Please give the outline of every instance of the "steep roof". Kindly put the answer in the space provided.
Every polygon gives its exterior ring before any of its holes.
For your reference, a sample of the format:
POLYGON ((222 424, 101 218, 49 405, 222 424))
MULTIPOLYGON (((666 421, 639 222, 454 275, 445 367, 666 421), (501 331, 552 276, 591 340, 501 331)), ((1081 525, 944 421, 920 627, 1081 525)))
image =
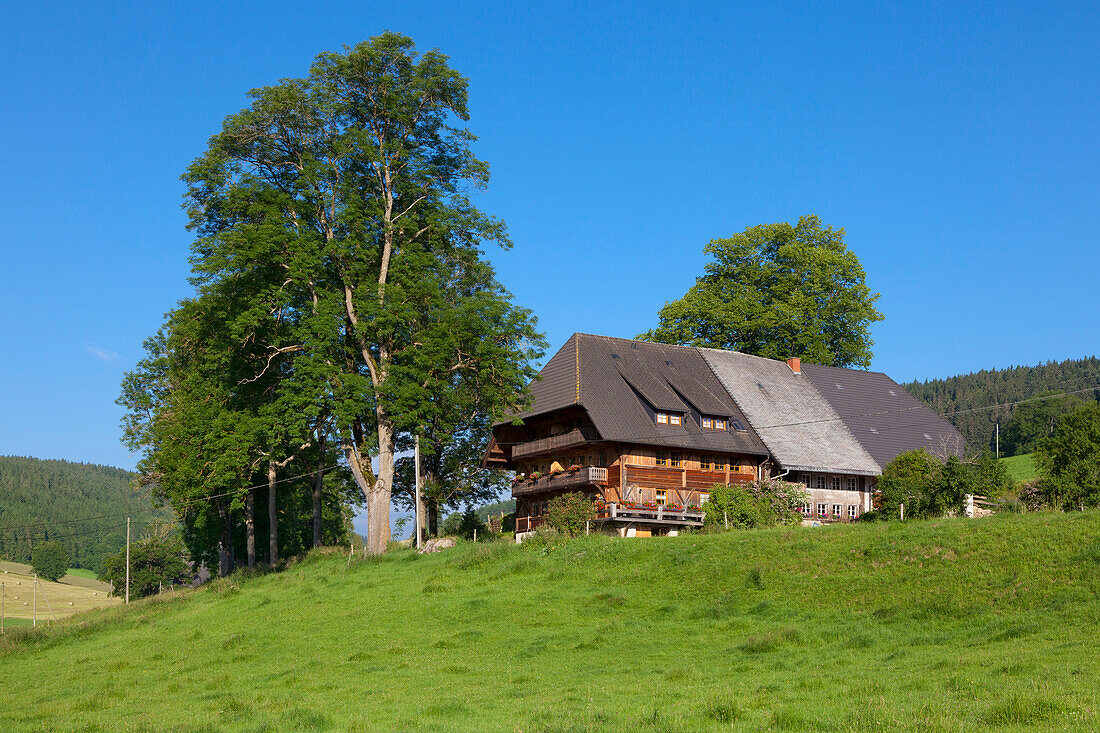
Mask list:
POLYGON ((961 434, 946 420, 883 373, 807 364, 802 367, 804 373, 839 415, 850 432, 879 465, 886 466, 902 451, 923 448, 941 457, 948 453, 961 454, 964 444, 961 434))
POLYGON ((531 410, 519 415, 523 419, 576 404, 584 408, 602 438, 609 441, 634 442, 666 447, 766 455, 768 451, 736 404, 726 392, 697 350, 693 348, 575 333, 539 373, 541 378, 530 385, 534 400, 531 410), (725 431, 702 430, 696 419, 700 415, 720 416, 731 420, 731 429, 725 431), (656 425, 654 411, 683 412, 687 417, 681 426, 656 425), (734 419, 746 430, 732 429, 734 419))
POLYGON ((937 455, 962 452, 963 438, 953 426, 882 373, 805 364, 798 375, 784 362, 729 351, 671 345, 575 333, 547 363, 530 387, 535 403, 518 417, 525 419, 575 405, 584 408, 603 439, 670 447, 772 456, 786 470, 875 475, 901 451, 924 447, 937 455), (738 421, 746 430, 704 431, 696 421, 699 415, 716 415, 738 421), (656 425, 654 411, 681 412, 688 417, 681 426, 656 425))
POLYGON ((785 362, 709 348, 699 350, 723 385, 744 412, 775 459, 784 469, 870 475, 881 474, 880 466, 846 428, 839 415, 805 375, 795 374, 785 362))

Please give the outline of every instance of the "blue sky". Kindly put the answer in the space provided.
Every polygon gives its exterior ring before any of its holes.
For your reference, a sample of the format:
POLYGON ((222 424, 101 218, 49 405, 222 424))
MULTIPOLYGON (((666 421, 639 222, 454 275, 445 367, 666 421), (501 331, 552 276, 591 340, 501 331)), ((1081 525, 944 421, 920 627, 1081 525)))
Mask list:
POLYGON ((391 29, 411 35, 422 49, 438 47, 470 81, 472 128, 495 176, 479 205, 507 222, 516 247, 489 253, 518 302, 533 309, 555 350, 574 330, 628 337, 652 327, 659 307, 682 294, 702 270, 704 243, 754 225, 816 213, 828 224, 844 227, 887 319, 875 327, 875 368, 901 381, 1094 354, 1100 337, 1100 206, 1100 77, 1100 12, 1083 4, 860 4, 478 3, 190 3, 157 9, 146 3, 23 3, 8 8, 0 34, 0 198, 4 203, 0 300, 0 452, 132 466, 136 460, 119 443, 118 383, 172 304, 190 293, 179 175, 228 115, 246 106, 246 90, 305 72, 313 56, 391 29))

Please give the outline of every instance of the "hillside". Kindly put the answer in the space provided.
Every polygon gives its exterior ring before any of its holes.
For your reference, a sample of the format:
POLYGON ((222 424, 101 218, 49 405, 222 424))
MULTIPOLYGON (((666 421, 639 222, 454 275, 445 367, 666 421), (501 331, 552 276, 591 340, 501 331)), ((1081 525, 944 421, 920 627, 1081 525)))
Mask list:
POLYGON ((132 474, 125 470, 106 466, 22 457, 0 456, 0 560, 29 563, 31 549, 35 543, 56 538, 68 545, 72 553, 72 566, 98 571, 103 553, 116 551, 125 545, 125 521, 128 514, 132 519, 132 532, 136 538, 152 518, 162 514, 155 509, 147 491, 136 491, 131 488, 132 474), (104 517, 91 521, 81 521, 92 517, 104 517))
POLYGON ((984 370, 969 374, 920 382, 916 381, 902 385, 912 394, 946 417, 963 434, 969 446, 979 449, 988 445, 992 451, 996 426, 999 421, 1003 429, 1014 413, 1014 408, 1009 407, 993 410, 982 409, 971 412, 963 411, 1013 402, 1052 392, 1071 392, 1092 388, 1096 389, 1078 396, 1084 399, 1100 399, 1100 358, 1094 356, 1082 359, 1053 362, 1035 366, 1020 366, 996 370, 984 370))
POLYGON ((1100 657, 1094 650, 1100 616, 1100 511, 1072 514, 1003 515, 985 519, 786 529, 647 540, 621 540, 595 536, 571 541, 469 545, 422 558, 402 549, 374 561, 316 552, 279 574, 223 579, 193 593, 97 612, 35 636, 22 629, 1 642, 0 689, 23 704, 0 707, 0 729, 43 730, 236 730, 645 731, 668 730, 907 730, 914 731, 1096 729, 1100 722, 1100 657))

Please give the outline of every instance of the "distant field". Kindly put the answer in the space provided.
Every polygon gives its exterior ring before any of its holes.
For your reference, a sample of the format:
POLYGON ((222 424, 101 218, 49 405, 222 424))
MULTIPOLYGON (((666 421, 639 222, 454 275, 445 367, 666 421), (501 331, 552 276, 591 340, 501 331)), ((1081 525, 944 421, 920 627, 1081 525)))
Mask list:
POLYGON ((279 573, 219 579, 201 589, 96 612, 38 631, 16 630, 0 642, 0 689, 13 704, 0 706, 0 731, 519 731, 524 733, 789 730, 939 733, 974 731, 1100 730, 1100 519, 1100 510, 1081 513, 1004 514, 986 518, 781 529, 641 540, 603 537, 463 544, 442 553, 422 557, 402 548, 374 561, 316 552, 279 573))
POLYGON ((81 568, 70 568, 66 571, 68 576, 79 577, 87 579, 97 580, 97 574, 92 570, 81 568))
MULTIPOLYGON (((121 604, 121 599, 109 597, 110 586, 95 579, 72 575, 71 571, 58 582, 52 582, 39 579, 37 606, 37 616, 39 623, 52 618, 62 619, 79 612, 121 604)), ((33 619, 35 610, 32 569, 27 565, 0 561, 0 583, 4 583, 4 616, 11 619, 33 619)))
POLYGON ((1005 465, 1011 479, 1016 483, 1031 480, 1038 477, 1039 471, 1034 459, 1034 454, 1024 454, 1024 455, 1002 458, 1001 460, 1005 465))

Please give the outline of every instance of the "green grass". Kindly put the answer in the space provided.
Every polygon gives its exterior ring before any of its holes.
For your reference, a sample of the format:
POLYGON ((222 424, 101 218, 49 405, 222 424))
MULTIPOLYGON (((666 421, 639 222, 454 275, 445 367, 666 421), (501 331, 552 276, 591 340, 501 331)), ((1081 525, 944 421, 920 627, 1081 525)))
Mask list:
POLYGON ((1024 455, 1002 458, 1001 460, 1004 464, 1013 482, 1018 483, 1035 479, 1039 477, 1039 470, 1034 459, 1034 454, 1024 454, 1024 455))
POLYGON ((1100 727, 1100 654, 1100 511, 1080 514, 1001 515, 984 519, 799 528, 647 540, 590 537, 569 541, 471 545, 420 558, 403 549, 372 561, 315 553, 278 574, 222 579, 197 592, 83 615, 46 631, 16 630, 0 642, 0 689, 19 705, 0 706, 0 730, 237 730, 630 731, 809 730, 829 731, 1092 730, 1100 727))
POLYGON ((81 568, 68 568, 66 575, 94 580, 98 579, 97 574, 92 570, 81 568))

